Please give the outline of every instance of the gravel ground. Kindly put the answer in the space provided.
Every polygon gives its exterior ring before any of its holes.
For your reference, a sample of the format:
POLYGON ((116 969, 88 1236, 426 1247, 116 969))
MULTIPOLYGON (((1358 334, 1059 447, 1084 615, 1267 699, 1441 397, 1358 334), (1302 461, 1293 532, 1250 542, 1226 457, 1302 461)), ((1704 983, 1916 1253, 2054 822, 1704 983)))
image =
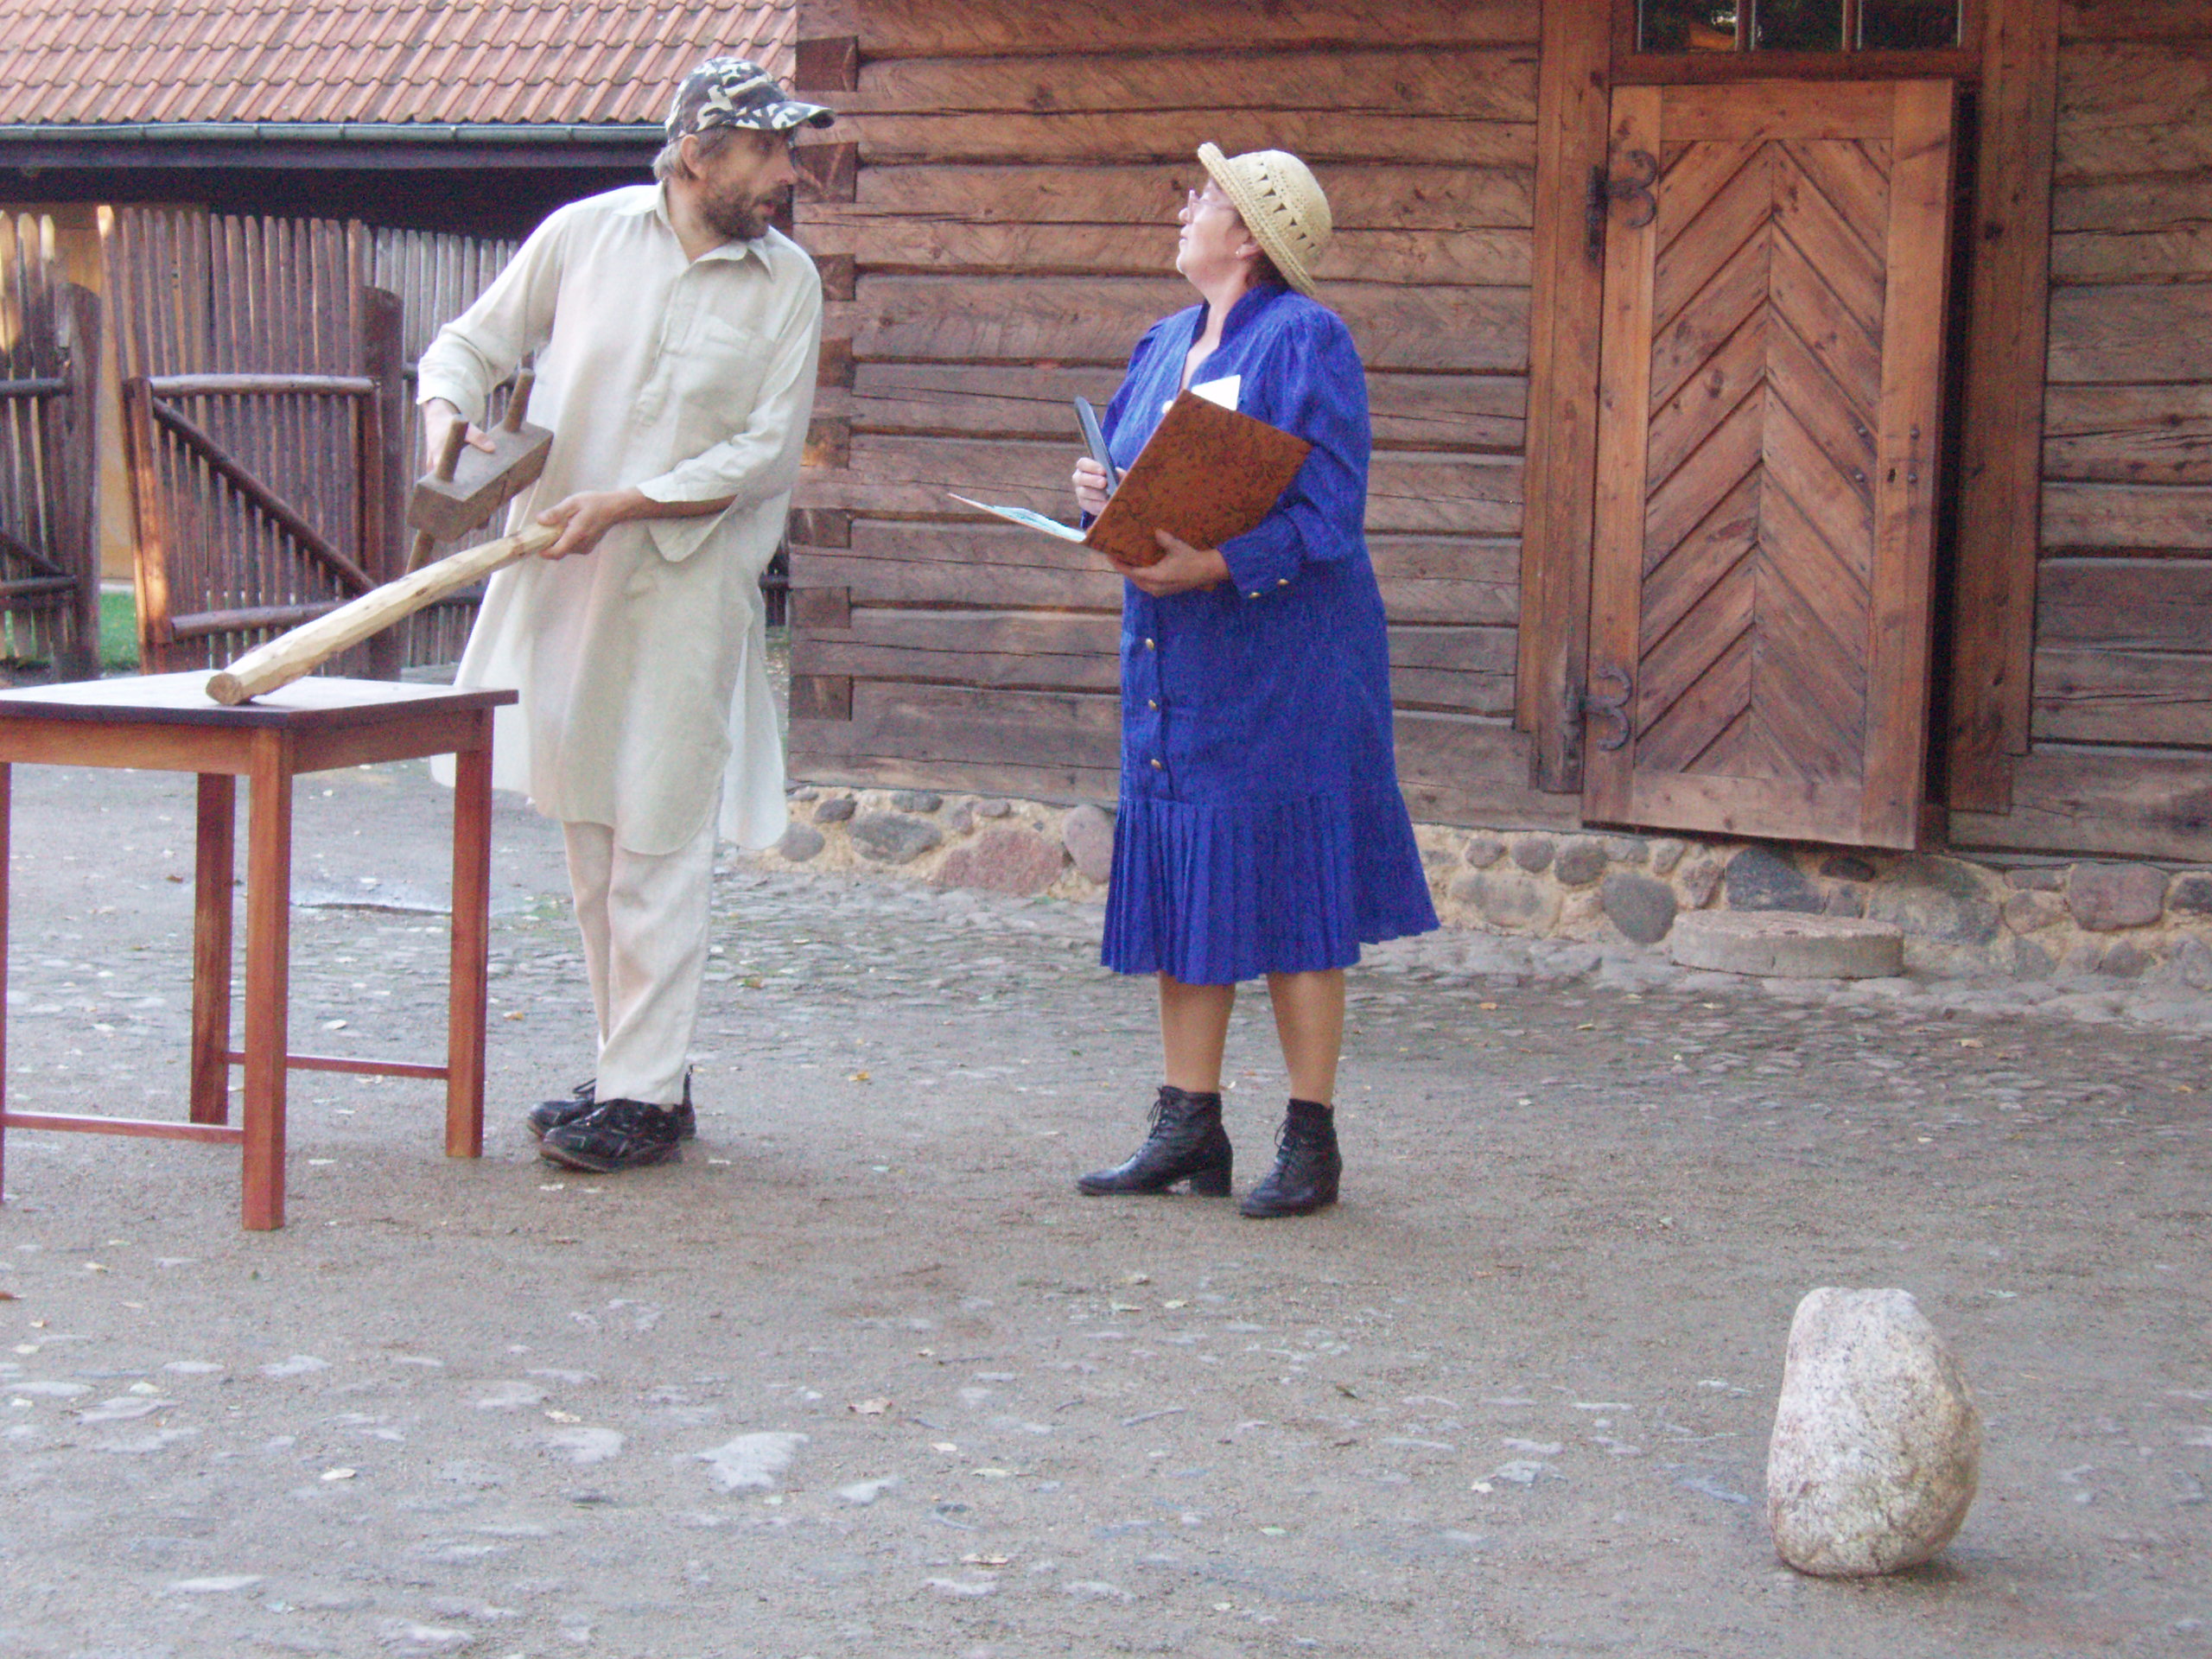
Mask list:
MULTIPOLYGON (((1382 950, 1355 976, 1343 1104, 1346 1201, 1318 1218, 1253 1224, 1218 1200, 1082 1200, 1070 1179, 1135 1144, 1156 1063, 1146 990, 1097 969, 1095 911, 855 880, 726 873, 698 1077, 702 1135, 680 1166, 598 1179, 554 1172, 514 1128, 521 1109, 589 1072, 587 1006, 554 834, 506 802, 497 860, 490 1145, 480 1163, 444 1159, 435 1086, 298 1073, 292 1087, 289 1228, 241 1233, 232 1154, 168 1143, 24 1133, 10 1137, 0 1254, 0 1652, 9 1655, 974 1656, 1101 1654, 2062 1656, 2212 1653, 2212 1307, 2203 1001, 2167 990, 2158 1006, 1996 985, 1770 988, 1589 951, 1453 936, 1382 950), (1815 1284, 1905 1286, 1959 1350, 1990 1421, 1981 1497, 1958 1542, 1933 1567, 1870 1585, 1808 1581, 1776 1562, 1758 1497, 1785 1331, 1796 1299, 1815 1284)), ((11 1104, 181 1116, 188 1005, 189 780, 19 767, 8 1053, 11 1104)), ((299 791, 295 1047, 429 1056, 442 1027, 444 803, 416 770, 333 773, 299 791)), ((1232 1033, 1240 1191, 1264 1169, 1284 1088, 1259 996, 1232 1033)))

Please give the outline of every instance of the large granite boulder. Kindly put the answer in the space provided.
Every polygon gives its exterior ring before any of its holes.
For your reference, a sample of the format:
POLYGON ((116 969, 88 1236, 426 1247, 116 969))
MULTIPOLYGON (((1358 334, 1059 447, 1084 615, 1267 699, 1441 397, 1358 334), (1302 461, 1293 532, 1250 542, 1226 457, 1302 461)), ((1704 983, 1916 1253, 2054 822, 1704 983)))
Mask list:
POLYGON ((1818 1576, 1871 1576, 1928 1561, 1958 1532, 1976 1492, 1982 1440, 1981 1418, 1958 1361, 1905 1290, 1821 1288, 1806 1295, 1793 1319, 1767 1470, 1768 1514, 1778 1552, 1791 1567, 1818 1576))

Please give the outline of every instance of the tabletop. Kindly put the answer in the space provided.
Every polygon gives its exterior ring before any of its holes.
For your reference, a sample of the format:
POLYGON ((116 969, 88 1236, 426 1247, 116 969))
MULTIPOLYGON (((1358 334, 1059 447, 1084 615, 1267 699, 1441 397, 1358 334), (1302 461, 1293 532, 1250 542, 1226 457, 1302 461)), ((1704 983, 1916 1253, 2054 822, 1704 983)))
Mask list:
POLYGON ((518 701, 516 690, 499 689, 457 690, 444 685, 310 676, 233 707, 219 704, 207 694, 207 671, 115 677, 0 690, 0 721, 123 721, 238 728, 270 728, 322 731, 404 721, 421 715, 493 708, 518 701))

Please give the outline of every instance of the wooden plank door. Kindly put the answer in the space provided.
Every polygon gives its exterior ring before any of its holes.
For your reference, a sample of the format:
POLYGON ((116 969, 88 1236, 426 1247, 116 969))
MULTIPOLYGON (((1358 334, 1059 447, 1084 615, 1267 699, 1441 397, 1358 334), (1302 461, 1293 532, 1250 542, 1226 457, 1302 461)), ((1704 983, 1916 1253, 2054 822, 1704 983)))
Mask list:
POLYGON ((1917 843, 1926 743, 1929 610, 1953 166, 1954 92, 1948 81, 1870 84, 1750 83, 1619 89, 1613 97, 1584 815, 1610 823, 1901 848, 1917 843))

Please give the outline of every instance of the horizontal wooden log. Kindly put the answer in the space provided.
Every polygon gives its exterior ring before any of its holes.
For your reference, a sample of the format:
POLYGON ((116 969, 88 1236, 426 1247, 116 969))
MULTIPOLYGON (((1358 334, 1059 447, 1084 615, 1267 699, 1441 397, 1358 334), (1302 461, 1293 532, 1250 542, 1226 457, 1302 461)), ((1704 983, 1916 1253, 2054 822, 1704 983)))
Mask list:
POLYGON ((2063 284, 2196 281, 2212 280, 2212 224, 2139 232, 2086 232, 2054 235, 2051 245, 2051 273, 2054 283, 2063 284))
POLYGON ((1090 803, 1110 807, 1117 798, 1118 768, 1018 765, 984 760, 916 760, 893 754, 827 753, 847 721, 826 723, 794 718, 791 726, 791 751, 786 771, 794 781, 858 788, 925 789, 1004 796, 1057 804, 1090 803))
POLYGON ((1580 823, 1576 796, 1535 791, 1529 786, 1530 741, 1504 720, 1465 715, 1402 711, 1395 721, 1399 775, 1414 816, 1420 821, 1510 828, 1574 828, 1580 823))
POLYGON ((2207 180, 2198 172, 2163 171, 2148 178, 2061 181, 2053 187, 2052 226, 2054 232, 2142 232, 2165 228, 2201 226, 2212 217, 2212 201, 2207 201, 2207 180))
POLYGON ((1949 838, 1956 849, 2136 857, 2196 862, 2212 861, 2212 753, 2125 746, 2075 746, 2046 741, 2015 761, 2012 774, 2012 810, 2004 815, 1951 811, 1949 838))
MULTIPOLYGON (((1052 567, 866 557, 795 549, 792 579, 795 592, 810 583, 846 588, 855 603, 970 605, 1111 609, 1123 602, 1123 578, 1109 569, 1064 563, 1052 567)), ((1395 623, 1483 625, 1510 627, 1518 621, 1517 582, 1425 578, 1395 580, 1384 576, 1378 582, 1387 615, 1395 623)))
POLYGON ((792 748, 810 760, 874 755, 910 760, 1072 769, 1077 772, 1113 771, 1118 767, 1118 693, 998 691, 969 687, 917 685, 889 682, 855 682, 850 721, 792 724, 792 748))
POLYGON ((2212 34, 2200 29, 2196 38, 2185 41, 2075 42, 2061 48, 2055 157, 2058 179, 2111 178, 2187 170, 2196 152, 2187 147, 2177 154, 2171 143, 2190 145, 2192 130, 2201 125, 2207 97, 2212 95, 2212 34))
POLYGON ((2052 292, 2050 334, 2050 380, 2056 384, 2212 381, 2212 284, 2165 283, 2060 288, 2052 292))
MULTIPOLYGON (((967 223, 937 217, 884 216, 804 226, 801 239, 820 263, 845 258, 874 274, 1052 275, 1161 276, 1173 270, 1176 231, 1172 224, 1133 225, 967 223)), ((1526 229, 1454 230, 1347 230, 1339 232, 1316 270, 1323 282, 1353 274, 1365 283, 1484 286, 1526 285, 1529 280, 1532 233, 1526 229)))
MULTIPOLYGON (((855 687, 855 717, 849 721, 793 720, 791 735, 791 775, 806 782, 997 792, 1054 802, 1114 800, 1118 771, 1118 734, 1114 698, 1109 696, 862 684, 855 687), (1082 761, 1023 758, 997 742, 1008 729, 1035 731, 1042 721, 1053 738, 1081 746, 1082 761)), ((1527 788, 1528 741, 1501 719, 1403 710, 1395 722, 1402 783, 1413 815, 1420 821, 1507 828, 1573 829, 1579 824, 1573 796, 1539 793, 1527 788)))
POLYGON ((2166 560, 2062 558, 2045 561, 2038 572, 2036 639, 2044 649, 2082 647, 2113 652, 2196 652, 2212 643, 2203 620, 2212 613, 2212 560, 2181 558, 2166 560))
MULTIPOLYGON (((1115 39, 1141 43, 1149 52, 1247 52, 1275 46, 1382 45, 1436 47, 1535 42, 1541 22, 1538 0, 1218 0, 1195 6, 1184 0, 1122 0, 1111 15, 1115 39)), ((911 0, 856 0, 853 21, 868 55, 877 59, 931 55, 1089 53, 1102 48, 1101 14, 1095 9, 1037 4, 1034 0, 967 0, 953 9, 913 4, 911 0)))
POLYGON ((1083 656, 1052 653, 963 652, 845 640, 821 640, 802 634, 793 642, 793 674, 850 676, 856 683, 892 682, 1007 690, 1103 693, 1119 688, 1119 664, 1116 656, 1083 656))
MULTIPOLYGON (((859 299, 847 309, 858 357, 869 359, 1088 363, 1124 365, 1135 344, 1154 321, 1192 303, 1191 289, 1179 279, 983 278, 873 276, 861 279, 859 299)), ((1327 302, 1343 316, 1369 369, 1525 374, 1528 362, 1529 296, 1526 288, 1425 289, 1334 282, 1323 289, 1327 302)))
MULTIPOLYGON (((843 507, 870 514, 969 518, 974 512, 951 499, 953 494, 1071 518, 1074 512, 1066 481, 1073 452, 1067 446, 1014 442, 877 435, 855 436, 849 471, 819 471, 802 475, 798 498, 805 507, 843 507)), ((1500 537, 1517 534, 1521 518, 1521 463, 1518 458, 1388 453, 1376 456, 1370 467, 1366 524, 1369 531, 1500 537)))
MULTIPOLYGON (((861 518, 850 524, 837 550, 855 560, 920 560, 989 566, 1065 566, 1068 551, 1052 538, 996 522, 887 522, 861 518)), ((1464 536, 1369 536, 1366 547, 1379 578, 1387 582, 1473 582, 1510 588, 1520 575, 1520 544, 1508 537, 1467 537, 1464 536)), ((792 581, 804 585, 819 550, 810 546, 795 546, 791 550, 792 581)))
MULTIPOLYGON (((872 167, 862 171, 855 201, 808 203, 798 219, 802 241, 823 227, 866 226, 887 219, 996 226, 1095 225, 1136 234, 1135 227, 1159 226, 1172 233, 1187 190, 1203 180, 1196 159, 1177 165, 993 167, 968 165, 872 167)), ((1336 170, 1322 181, 1340 231, 1529 229, 1532 224, 1533 169, 1526 168, 1372 164, 1336 170)))
POLYGON ((2055 482, 2044 486, 2041 535, 2044 549, 2054 554, 2081 552, 2192 554, 2212 551, 2212 486, 2055 482))
POLYGON ((2173 652, 2139 653, 2100 649, 2044 647, 2036 653, 2031 734, 2037 742, 2050 740, 2212 747, 2212 654, 2173 652))
POLYGON ((2063 0, 2060 13, 2061 38, 2065 41, 2126 41, 2168 42, 2177 45, 2203 42, 2207 27, 2202 0, 2063 0))
POLYGON ((1431 115, 1477 121, 1535 122, 1536 52, 1529 45, 1368 49, 1342 48, 1193 54, 1068 53, 1043 57, 868 59, 874 48, 864 36, 860 90, 836 101, 840 112, 861 118, 878 113, 1045 111, 1274 111, 1287 105, 1328 111, 1348 121, 1431 115))
POLYGON ((1528 122, 1411 115, 1388 121, 1347 121, 1332 109, 1150 111, 1137 118, 1121 111, 874 112, 842 120, 825 136, 858 143, 861 165, 969 162, 1105 166, 1148 162, 1189 168, 1199 143, 1212 141, 1230 155, 1266 148, 1288 149, 1317 168, 1402 163, 1533 167, 1536 130, 1528 122))
MULTIPOLYGON (((854 388, 817 394, 817 416, 849 422, 859 432, 976 435, 1074 442, 1073 397, 1084 396, 1103 409, 1121 381, 1121 371, 1100 365, 1080 368, 1010 365, 866 363, 856 365, 854 388)), ((1520 376, 1375 372, 1367 377, 1371 423, 1377 444, 1436 450, 1472 449, 1517 454, 1524 446, 1527 380, 1520 376)))
POLYGON ((2212 484, 2212 384, 2140 386, 2060 386, 2049 389, 2045 404, 2044 478, 2062 481, 2158 484, 2212 484))

